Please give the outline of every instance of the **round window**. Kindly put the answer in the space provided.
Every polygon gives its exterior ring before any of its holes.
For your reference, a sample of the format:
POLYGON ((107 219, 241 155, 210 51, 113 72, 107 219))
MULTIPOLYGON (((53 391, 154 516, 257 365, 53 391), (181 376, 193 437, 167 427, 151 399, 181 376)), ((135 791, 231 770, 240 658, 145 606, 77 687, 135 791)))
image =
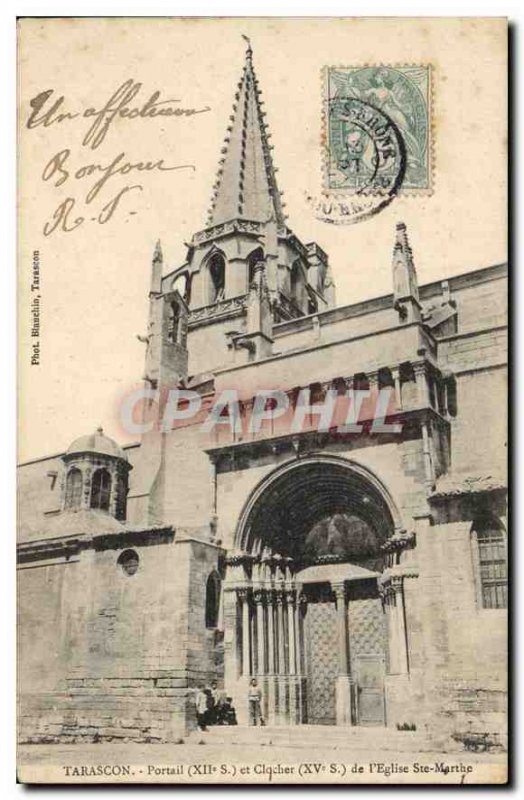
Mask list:
POLYGON ((139 564, 139 557, 135 550, 127 550, 122 552, 118 559, 117 563, 120 565, 125 574, 129 575, 129 576, 133 575, 137 572, 139 564))

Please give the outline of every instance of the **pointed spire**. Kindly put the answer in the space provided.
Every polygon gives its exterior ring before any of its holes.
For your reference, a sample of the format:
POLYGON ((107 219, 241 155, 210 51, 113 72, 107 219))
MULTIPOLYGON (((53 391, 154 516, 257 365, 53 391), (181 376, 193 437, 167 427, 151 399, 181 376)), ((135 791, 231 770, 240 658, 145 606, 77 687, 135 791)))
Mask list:
POLYGON ((150 294, 161 294, 161 286, 163 266, 163 255, 160 240, 157 240, 154 251, 152 261, 151 277, 150 290, 150 294))
POLYGON ((157 261, 163 262, 163 257, 161 243, 160 239, 158 239, 155 245, 155 247, 153 257, 153 264, 157 261))
POLYGON ((420 321, 421 311, 417 277, 413 255, 408 239, 406 226, 402 221, 396 224, 396 237, 393 252, 393 278, 394 306, 399 313, 400 322, 407 322, 420 321))
POLYGON ((243 35, 247 43, 243 72, 238 87, 218 169, 208 221, 208 225, 215 225, 237 218, 266 222, 272 214, 279 225, 285 221, 280 193, 277 185, 271 152, 273 148, 269 143, 270 134, 264 121, 265 114, 262 110, 263 103, 252 61, 252 50, 250 40, 243 35))
POLYGON ((419 299, 418 283, 412 250, 408 239, 406 226, 402 221, 396 224, 396 237, 393 252, 393 271, 395 300, 399 300, 408 297, 413 297, 418 303, 419 299))
POLYGON ((394 248, 394 252, 400 252, 404 253, 407 259, 413 264, 413 255, 411 247, 409 243, 407 232, 407 228, 404 222, 398 222, 396 225, 396 236, 394 248))

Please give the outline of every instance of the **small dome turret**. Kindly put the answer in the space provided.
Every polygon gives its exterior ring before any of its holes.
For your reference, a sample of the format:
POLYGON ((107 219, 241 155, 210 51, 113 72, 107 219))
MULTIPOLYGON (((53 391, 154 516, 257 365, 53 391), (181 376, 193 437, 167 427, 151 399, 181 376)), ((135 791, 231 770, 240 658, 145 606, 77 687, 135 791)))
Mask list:
POLYGON ((128 488, 128 474, 131 468, 126 453, 115 441, 104 434, 103 430, 100 426, 94 433, 80 437, 74 440, 62 457, 65 466, 62 484, 62 511, 92 511, 105 512, 119 520, 126 520, 126 503, 128 488))
POLYGON ((86 453, 105 455, 122 459, 126 461, 128 460, 127 456, 123 449, 112 439, 105 435, 102 427, 98 427, 96 431, 92 434, 82 436, 74 440, 68 448, 65 454, 66 457, 86 453))

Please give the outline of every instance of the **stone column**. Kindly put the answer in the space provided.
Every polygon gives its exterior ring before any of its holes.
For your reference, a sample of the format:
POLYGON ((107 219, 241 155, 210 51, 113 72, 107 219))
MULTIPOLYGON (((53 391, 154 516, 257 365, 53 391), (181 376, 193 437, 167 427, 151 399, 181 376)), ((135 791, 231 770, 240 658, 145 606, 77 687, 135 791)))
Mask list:
POLYGON ((275 685, 277 668, 276 663, 275 634, 275 600, 273 591, 271 590, 266 593, 267 633, 267 670, 268 674, 267 683, 267 712, 268 722, 271 724, 275 722, 276 704, 276 689, 275 685))
POLYGON ((296 641, 297 663, 297 671, 304 676, 306 670, 305 657, 304 630, 304 620, 307 609, 307 595, 300 593, 297 599, 296 612, 296 641))
POLYGON ((306 665, 305 643, 304 636, 304 621, 307 610, 307 596, 301 592, 297 597, 296 610, 296 645, 297 671, 299 674, 298 687, 299 685, 299 721, 303 723, 307 721, 307 688, 306 665))
POLYGON ((279 589, 276 593, 277 613, 277 630, 278 646, 277 650, 278 666, 278 672, 280 676, 286 674, 285 641, 285 622, 284 599, 284 591, 279 589))
POLYGON ((294 589, 289 589, 287 593, 288 631, 289 672, 291 674, 296 674, 297 670, 296 653, 295 613, 296 603, 296 593, 294 589))
POLYGON ((348 638, 348 628, 347 607, 345 586, 343 584, 334 586, 336 601, 338 637, 338 669, 339 675, 349 675, 350 669, 348 638))
POLYGON ((393 613, 394 617, 393 624, 395 631, 396 660, 397 674, 406 675, 409 671, 404 603, 403 580, 403 576, 395 576, 391 578, 391 591, 393 602, 393 613))
POLYGON ((109 513, 116 518, 117 517, 118 501, 119 479, 117 467, 116 463, 107 464, 105 468, 109 472, 111 481, 109 508, 109 513))
POLYGON ((266 673, 265 656, 265 633, 264 608, 265 592, 261 589, 254 590, 254 600, 256 608, 256 616, 257 628, 256 632, 257 644, 257 660, 256 671, 257 675, 262 676, 266 673))
POLYGON ((369 387, 370 395, 373 396, 373 393, 378 393, 379 389, 378 378, 378 371, 371 371, 366 373, 369 387))
POLYGON ((288 634, 289 674, 288 684, 289 698, 289 720, 291 724, 297 724, 301 721, 300 704, 299 679, 297 675, 296 621, 296 590, 291 586, 287 591, 287 612, 288 634))
POLYGON ((447 417, 449 416, 448 403, 448 382, 445 378, 442 382, 442 407, 443 405, 442 411, 443 415, 447 417))
MULTIPOLYGON (((385 692, 388 726, 394 726, 405 721, 409 717, 420 715, 424 718, 426 714, 419 706, 409 674, 410 670, 404 596, 405 577, 416 578, 418 571, 416 567, 408 566, 408 571, 400 573, 386 570, 379 582, 379 590, 383 598, 387 617, 389 661, 385 684, 385 692)), ((419 598, 423 605, 414 612, 421 613, 425 622, 420 627, 418 636, 425 641, 425 646, 432 647, 432 615, 427 613, 431 609, 426 597, 419 598)), ((424 683, 430 697, 434 693, 430 675, 424 675, 424 683)), ((441 646, 438 630, 435 639, 439 639, 438 646, 441 646)))
POLYGON ((237 594, 235 590, 229 588, 224 590, 224 678, 226 687, 234 687, 241 673, 240 631, 239 608, 237 598, 237 594))
POLYGON ((91 490, 92 476, 94 471, 91 464, 88 464, 81 468, 83 482, 82 487, 81 508, 86 509, 90 509, 91 495, 91 490))
POLYGON ((421 424, 422 435, 423 453, 425 472, 425 486, 430 490, 434 489, 435 482, 435 478, 432 455, 431 438, 428 431, 428 424, 424 420, 421 424))
POLYGON ((267 625, 268 647, 268 674, 275 674, 276 672, 275 655, 276 657, 275 648, 274 610, 274 595, 272 591, 267 592, 267 625))
POLYGON ((394 383, 396 401, 398 410, 402 409, 402 397, 401 393, 400 372, 398 367, 391 370, 394 383))
POLYGON ((354 684, 350 672, 349 637, 347 599, 345 584, 337 584, 333 586, 336 602, 338 637, 338 674, 336 690, 336 713, 337 725, 349 726, 356 723, 354 703, 354 684))
POLYGON ((247 589, 238 589, 237 594, 241 607, 241 626, 242 648, 242 666, 241 670, 242 676, 247 677, 251 674, 251 643, 249 594, 247 589))
POLYGON ((210 518, 210 524, 209 531, 210 541, 214 542, 216 538, 218 521, 217 510, 217 493, 218 489, 217 478, 217 461, 215 457, 209 456, 209 475, 212 497, 212 508, 210 518))
POLYGON ((285 611, 284 607, 285 595, 283 588, 276 591, 277 631, 277 638, 278 674, 277 683, 276 716, 278 724, 286 724, 287 720, 287 702, 286 669, 285 646, 285 611))
POLYGON ((419 363, 414 366, 415 377, 417 386, 418 402, 419 406, 424 407, 430 406, 429 389, 425 364, 419 363))

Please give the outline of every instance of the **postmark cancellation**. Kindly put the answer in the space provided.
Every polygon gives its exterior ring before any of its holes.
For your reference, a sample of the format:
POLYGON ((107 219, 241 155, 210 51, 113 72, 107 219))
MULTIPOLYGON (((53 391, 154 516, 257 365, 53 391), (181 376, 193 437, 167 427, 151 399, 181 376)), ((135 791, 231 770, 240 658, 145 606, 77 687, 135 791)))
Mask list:
POLYGON ((430 194, 432 190, 433 150, 431 81, 431 65, 378 65, 325 67, 323 71, 323 190, 343 195, 365 195, 430 194))

